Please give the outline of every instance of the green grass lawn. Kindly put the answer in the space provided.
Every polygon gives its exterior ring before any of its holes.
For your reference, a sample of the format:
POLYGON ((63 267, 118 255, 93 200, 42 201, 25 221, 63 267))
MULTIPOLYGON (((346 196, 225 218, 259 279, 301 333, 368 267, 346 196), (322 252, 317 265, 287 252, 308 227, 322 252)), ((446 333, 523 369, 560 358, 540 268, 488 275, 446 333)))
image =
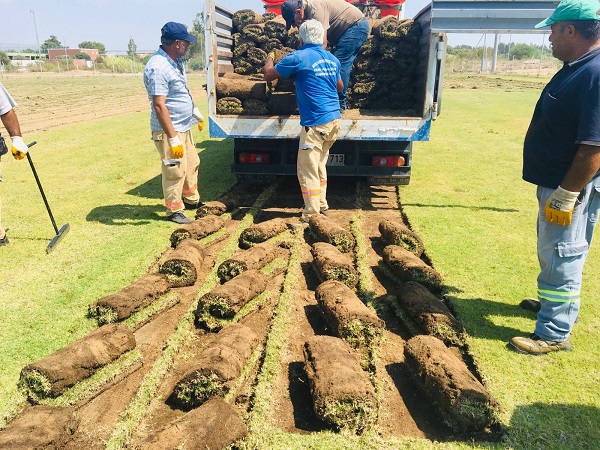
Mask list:
MULTIPOLYGON (((535 188, 521 180, 521 144, 540 90, 529 87, 521 89, 445 89, 441 116, 433 123, 430 142, 415 144, 411 185, 399 188, 403 206, 413 228, 423 237, 429 258, 444 276, 451 303, 470 334, 469 345, 484 382, 503 407, 502 419, 507 428, 506 441, 498 444, 432 443, 412 439, 400 440, 389 448, 442 448, 599 449, 600 433, 599 355, 600 321, 594 307, 600 300, 600 252, 592 247, 584 275, 582 314, 572 337, 574 351, 536 358, 513 353, 505 347, 510 337, 532 333, 535 316, 517 307, 522 297, 536 295, 537 258, 535 252, 535 188)), ((44 251, 54 232, 27 162, 3 158, 2 224, 9 229, 10 245, 0 249, 0 308, 4 317, 0 332, 0 423, 19 401, 16 384, 21 368, 74 341, 96 327, 96 322, 86 318, 87 306, 104 295, 115 292, 141 276, 167 246, 172 224, 163 219, 159 161, 149 136, 147 111, 60 128, 26 137, 39 143, 30 150, 58 226, 68 222, 72 229, 50 256, 44 251)), ((229 167, 233 148, 230 141, 209 140, 207 130, 195 134, 201 159, 200 186, 204 200, 212 200, 234 183, 229 167)), ((287 448, 333 448, 343 441, 325 434, 312 436, 272 436, 287 448)), ((370 449, 369 442, 349 440, 344 445, 370 449)))

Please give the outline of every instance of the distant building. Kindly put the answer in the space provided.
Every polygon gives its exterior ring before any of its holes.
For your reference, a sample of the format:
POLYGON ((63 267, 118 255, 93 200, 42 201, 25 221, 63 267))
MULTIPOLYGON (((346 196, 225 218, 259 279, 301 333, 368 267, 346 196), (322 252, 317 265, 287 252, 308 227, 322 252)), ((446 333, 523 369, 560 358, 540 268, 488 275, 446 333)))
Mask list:
POLYGON ((64 48, 58 49, 48 49, 49 62, 54 62, 64 60, 66 55, 68 57, 75 67, 81 67, 87 65, 86 60, 82 59, 73 59, 74 55, 81 53, 85 53, 89 55, 92 63, 97 59, 99 55, 99 51, 96 49, 86 49, 80 48, 74 49, 64 48))

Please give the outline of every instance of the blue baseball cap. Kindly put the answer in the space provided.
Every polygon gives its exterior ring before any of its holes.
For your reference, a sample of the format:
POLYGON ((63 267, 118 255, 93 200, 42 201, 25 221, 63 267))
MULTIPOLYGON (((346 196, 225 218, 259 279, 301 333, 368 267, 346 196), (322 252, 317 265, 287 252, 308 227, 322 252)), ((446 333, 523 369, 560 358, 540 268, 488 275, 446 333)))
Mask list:
POLYGON ((171 41, 178 40, 182 40, 194 43, 197 41, 197 37, 193 35, 188 32, 186 26, 180 23, 172 22, 168 22, 162 27, 161 32, 161 37, 171 41))
POLYGON ((600 2, 597 0, 562 0, 550 17, 535 25, 535 28, 541 28, 549 26, 555 23, 567 21, 590 20, 600 20, 600 2))

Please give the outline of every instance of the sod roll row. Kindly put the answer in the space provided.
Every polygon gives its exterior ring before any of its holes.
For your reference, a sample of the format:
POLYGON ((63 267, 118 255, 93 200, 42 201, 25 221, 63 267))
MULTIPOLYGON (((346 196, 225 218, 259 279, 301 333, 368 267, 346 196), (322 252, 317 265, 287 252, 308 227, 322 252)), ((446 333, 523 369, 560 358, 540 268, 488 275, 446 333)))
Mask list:
POLYGON ((423 254, 424 249, 424 245, 421 239, 418 235, 403 224, 394 221, 384 220, 379 223, 379 229, 383 241, 388 245, 396 245, 402 247, 419 257, 423 254))
POLYGON ((222 283, 231 279, 248 270, 256 269, 260 269, 275 259, 279 253, 279 249, 276 245, 267 242, 263 242, 247 250, 239 251, 230 258, 219 265, 217 272, 219 278, 222 283))
POLYGON ((136 347, 136 341, 132 331, 122 324, 108 324, 99 328, 73 343, 34 363, 28 365, 22 369, 18 383, 19 387, 28 398, 34 402, 44 398, 59 396, 69 388, 92 375, 99 369, 113 361, 126 352, 132 350, 136 347))
POLYGON ((337 248, 342 252, 346 253, 353 249, 355 245, 355 240, 353 236, 349 231, 342 227, 334 221, 320 214, 315 214, 310 217, 309 222, 310 229, 312 233, 318 241, 329 243, 337 248))
POLYGON ((148 436, 143 443, 142 449, 147 450, 186 449, 190 450, 195 449, 225 449, 245 437, 248 433, 248 429, 237 409, 227 403, 221 398, 217 397, 208 401, 201 406, 172 421, 156 432, 148 436))
POLYGON ((318 286, 315 292, 318 304, 325 317, 327 322, 336 335, 348 342, 354 348, 366 348, 382 335, 384 323, 377 315, 362 302, 352 289, 339 281, 331 280, 324 282, 318 286))
POLYGON ((419 335, 412 338, 407 342, 405 349, 405 361, 418 386, 437 408, 446 424, 458 432, 482 431, 496 422, 499 405, 477 378, 470 371, 464 362, 440 340, 432 336, 419 335))
POLYGON ((396 276, 404 282, 415 281, 423 285, 433 292, 437 292, 441 290, 442 286, 442 276, 434 269, 428 265, 421 259, 403 247, 395 245, 387 245, 383 251, 383 258, 385 262, 396 276))
POLYGON ((207 236, 220 230, 225 225, 222 219, 213 215, 209 215, 197 219, 188 224, 183 225, 173 231, 170 238, 171 246, 175 249, 179 243, 185 239, 194 239, 199 240, 207 236))
POLYGON ((239 206, 239 199, 234 196, 226 196, 216 200, 207 202, 196 210, 195 218, 198 219, 209 215, 220 216, 227 212, 230 212, 239 206))
POLYGON ((95 318, 100 325, 121 321, 129 317, 134 313, 146 307, 170 290, 171 285, 166 275, 158 273, 152 273, 144 276, 117 292, 113 294, 103 297, 90 305, 88 309, 89 316, 95 318))
POLYGON ((420 283, 410 281, 406 283, 402 286, 398 295, 398 300, 403 308, 421 327, 425 334, 431 335, 441 340, 448 346, 464 346, 466 333, 461 323, 457 320, 443 301, 439 299, 420 283))
POLYGON ((378 403, 377 396, 366 372, 362 370, 360 364, 350 348, 344 341, 336 337, 328 336, 314 336, 306 341, 304 348, 304 367, 307 374, 312 396, 314 411, 319 418, 337 429, 353 433, 360 434, 372 428, 377 420, 378 403))
POLYGON ((244 230, 239 237, 239 247, 243 249, 247 249, 255 245, 266 241, 284 232, 288 229, 287 225, 283 219, 279 218, 269 220, 256 224, 254 224, 244 230))
POLYGON ((259 337, 249 328, 240 324, 231 324, 220 331, 214 340, 204 348, 194 363, 194 367, 183 376, 176 384, 169 399, 172 403, 185 409, 189 409, 199 406, 212 397, 223 396, 228 392, 232 384, 241 374, 250 357, 259 343, 259 337))
POLYGON ((188 238, 179 242, 177 246, 166 258, 159 266, 159 272, 165 275, 171 287, 181 287, 194 285, 196 281, 205 257, 204 251, 202 246, 196 239, 188 238))
POLYGON ((338 281, 351 288, 355 287, 358 281, 358 274, 354 267, 353 261, 349 255, 343 253, 334 246, 325 242, 317 242, 312 245, 311 251, 313 256, 313 262, 321 281, 333 280, 338 281))

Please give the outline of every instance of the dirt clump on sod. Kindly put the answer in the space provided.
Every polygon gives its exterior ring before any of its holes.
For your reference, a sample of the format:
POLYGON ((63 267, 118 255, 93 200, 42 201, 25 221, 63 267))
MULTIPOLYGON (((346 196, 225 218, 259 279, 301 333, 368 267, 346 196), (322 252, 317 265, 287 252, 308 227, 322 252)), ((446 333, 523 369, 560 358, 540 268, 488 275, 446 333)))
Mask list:
POLYGON ((204 205, 198 208, 196 212, 195 216, 196 220, 209 215, 220 216, 231 211, 239 206, 239 199, 234 196, 226 196, 217 200, 204 203, 204 205))
POLYGON ((195 220, 188 224, 183 225, 173 231, 170 238, 171 246, 175 249, 179 243, 185 239, 194 239, 199 240, 223 228, 224 224, 222 219, 214 215, 210 215, 195 220))
POLYGON ((336 247, 341 251, 345 253, 354 248, 355 244, 355 240, 351 233, 332 220, 320 214, 315 214, 310 217, 309 222, 310 229, 311 231, 318 241, 326 242, 336 247))
POLYGON ((414 281, 419 282, 433 292, 439 292, 442 287, 442 276, 438 272, 412 253, 404 248, 396 245, 389 245, 384 248, 383 255, 384 260, 392 271, 394 275, 398 276, 403 282, 414 281))
POLYGON ((465 363, 460 359, 438 338, 431 336, 419 335, 410 339, 405 347, 405 353, 406 363, 418 386, 438 409, 445 423, 454 430, 458 432, 466 432, 483 431, 497 421, 498 403, 491 396, 486 389, 469 370, 465 363))
POLYGON ((360 434, 372 428, 377 420, 378 400, 374 389, 366 372, 362 370, 358 360, 344 341, 336 337, 326 336, 315 336, 306 341, 304 348, 304 366, 309 382, 315 413, 322 420, 332 425, 337 429, 360 434))
POLYGON ((88 315, 96 319, 99 325, 121 321, 129 317, 134 313, 148 306, 157 299, 168 292, 171 286, 165 275, 158 273, 152 273, 144 276, 134 282, 116 293, 103 297, 90 305, 88 308, 88 315))
POLYGON ((205 294, 200 298, 195 312, 196 324, 201 328, 205 328, 212 329, 210 316, 222 319, 226 319, 233 318, 245 304, 261 293, 265 290, 268 282, 268 277, 257 270, 252 269, 241 274, 228 281, 205 294))
POLYGON ((381 336, 384 328, 384 322, 362 302, 352 289, 338 281, 330 280, 319 285, 315 292, 318 304, 325 317, 327 322, 338 336, 346 341, 354 348, 368 348, 372 342, 381 336))
POLYGON ((36 401, 49 397, 56 397, 64 392, 70 387, 94 374, 97 370, 111 362, 127 351, 133 350, 136 346, 136 341, 132 331, 122 324, 109 324, 101 327, 75 342, 38 361, 28 365, 22 369, 18 385, 31 401, 36 401))
POLYGON ((424 250, 424 245, 420 237, 413 231, 404 225, 390 220, 382 220, 379 225, 379 230, 384 242, 389 245, 397 245, 405 248, 418 257, 420 257, 424 250))
POLYGON ((239 237, 239 247, 243 249, 247 249, 257 244, 261 243, 282 233, 288 229, 287 225, 283 219, 277 218, 269 220, 256 224, 254 224, 244 230, 239 237))
POLYGON ((237 441, 243 439, 248 433, 248 429, 237 409, 227 403, 221 398, 217 397, 208 401, 201 406, 172 421, 157 432, 147 437, 140 448, 144 450, 187 449, 221 449, 228 448, 237 441))
POLYGON ((444 302, 436 297, 426 288, 422 285, 416 282, 407 282, 400 290, 398 296, 398 300, 401 305, 408 313, 421 327, 426 334, 436 337, 441 340, 447 345, 452 346, 464 346, 466 333, 463 327, 460 323, 453 315, 444 302))
POLYGON ((192 369, 187 372, 176 384, 169 398, 169 402, 185 409, 197 407, 212 397, 225 395, 242 372, 250 357, 259 343, 259 338, 249 327, 239 324, 231 324, 220 331, 213 342, 203 349, 198 358, 194 360, 192 369))
POLYGON ((352 288, 358 283, 358 274, 349 255, 343 253, 334 246, 325 242, 317 242, 312 245, 313 262, 321 281, 334 280, 338 281, 352 288))
POLYGON ((64 408, 39 405, 27 409, 24 413, 16 418, 0 431, 0 448, 9 450, 54 449, 63 448, 78 428, 80 421, 75 417, 74 408, 64 408))
POLYGON ((190 238, 180 241, 175 249, 166 258, 159 266, 159 272, 165 275, 170 283, 171 287, 181 287, 194 285, 203 263, 205 256, 203 248, 201 244, 196 240, 190 238))
POLYGON ((220 264, 217 270, 217 275, 222 283, 231 279, 248 270, 255 269, 260 269, 275 259, 281 251, 276 245, 266 242, 255 245, 250 249, 239 251, 229 259, 220 264))

